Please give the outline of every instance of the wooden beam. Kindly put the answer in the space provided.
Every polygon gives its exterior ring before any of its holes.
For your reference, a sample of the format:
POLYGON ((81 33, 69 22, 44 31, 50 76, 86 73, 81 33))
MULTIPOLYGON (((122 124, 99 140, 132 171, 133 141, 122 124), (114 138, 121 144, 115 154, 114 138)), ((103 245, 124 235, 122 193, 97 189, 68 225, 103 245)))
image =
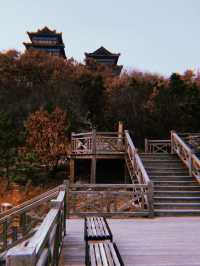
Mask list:
POLYGON ((70 159, 69 165, 70 171, 70 183, 74 183, 75 179, 75 160, 71 158, 70 159))
POLYGON ((124 159, 124 180, 125 184, 127 184, 130 177, 129 178, 129 173, 126 162, 124 159))
POLYGON ((96 156, 93 156, 91 160, 91 169, 90 182, 93 184, 97 183, 96 182, 96 156))

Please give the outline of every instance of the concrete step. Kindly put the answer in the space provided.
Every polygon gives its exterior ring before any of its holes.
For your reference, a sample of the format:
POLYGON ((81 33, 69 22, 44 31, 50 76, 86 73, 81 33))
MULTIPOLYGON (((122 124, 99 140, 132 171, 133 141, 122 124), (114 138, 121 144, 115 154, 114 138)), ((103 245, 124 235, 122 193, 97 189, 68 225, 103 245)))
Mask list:
POLYGON ((162 157, 166 157, 175 158, 173 157, 177 158, 177 155, 176 154, 166 153, 142 153, 142 152, 138 154, 142 157, 160 157, 158 158, 162 157))
POLYGON ((181 185, 177 186, 173 185, 175 186, 165 185, 154 185, 154 189, 155 193, 157 191, 200 191, 200 185, 181 185))
POLYGON ((181 179, 181 181, 171 180, 165 181, 165 180, 163 181, 153 181, 154 186, 160 185, 167 186, 180 186, 184 185, 182 186, 198 185, 200 186, 195 180, 193 181, 194 180, 189 181, 191 180, 187 181, 186 179, 186 181, 182 181, 181 179))
POLYGON ((188 197, 192 196, 190 197, 199 196, 200 198, 200 191, 196 190, 197 191, 171 191, 158 190, 154 191, 154 196, 170 196, 174 197, 172 196, 181 197, 187 197, 188 195, 188 197))
POLYGON ((175 197, 177 196, 154 196, 153 198, 155 203, 173 203, 171 202, 176 203, 200 203, 200 196, 191 196, 187 197, 181 196, 175 197))
POLYGON ((175 155, 176 156, 166 155, 161 155, 163 156, 159 155, 160 156, 156 155, 143 155, 139 154, 140 158, 143 160, 161 160, 159 161, 166 160, 176 160, 180 161, 179 157, 175 155))
POLYGON ((154 203, 154 208, 157 209, 174 209, 172 210, 177 209, 181 210, 184 209, 199 209, 200 211, 200 202, 198 203, 165 203, 167 202, 163 203, 164 202, 160 203, 154 203))
POLYGON ((186 175, 151 175, 150 178, 153 182, 156 181, 191 181, 194 179, 190 176, 186 175))
POLYGON ((174 210, 162 209, 155 209, 154 212, 156 216, 166 216, 170 217, 177 216, 200 216, 200 210, 194 209, 184 209, 186 210, 178 209, 174 210))
POLYGON ((144 163, 149 163, 147 162, 152 163, 156 163, 154 164, 159 163, 164 163, 162 164, 167 163, 180 163, 182 164, 181 160, 177 158, 171 158, 167 159, 163 158, 165 159, 153 158, 152 159, 150 158, 143 157, 141 158, 144 163))
POLYGON ((145 156, 141 155, 143 156, 140 155, 140 157, 143 161, 143 158, 146 162, 147 160, 152 161, 150 160, 159 161, 177 161, 181 162, 181 161, 178 156, 168 156, 170 155, 166 156, 162 157, 164 156, 147 156, 143 155, 145 156))
POLYGON ((167 172, 171 173, 172 172, 177 173, 181 172, 182 173, 187 173, 188 175, 188 169, 187 169, 183 167, 165 167, 162 169, 155 167, 146 167, 146 170, 149 172, 160 172, 169 173, 167 172))
POLYGON ((173 172, 184 172, 188 173, 188 169, 187 169, 182 166, 172 166, 174 165, 167 166, 163 165, 157 166, 148 166, 144 165, 146 170, 149 171, 158 171, 173 172))
POLYGON ((172 167, 177 168, 182 167, 180 168, 188 169, 180 162, 163 162, 165 163, 159 162, 155 162, 151 161, 153 162, 148 161, 148 162, 143 161, 144 166, 147 168, 154 167, 159 167, 157 168, 163 167, 167 167, 165 168, 172 167))
POLYGON ((152 176, 178 176, 176 177, 181 176, 188 176, 188 172, 186 171, 176 171, 172 170, 172 171, 151 170, 147 170, 147 172, 151 179, 152 176))

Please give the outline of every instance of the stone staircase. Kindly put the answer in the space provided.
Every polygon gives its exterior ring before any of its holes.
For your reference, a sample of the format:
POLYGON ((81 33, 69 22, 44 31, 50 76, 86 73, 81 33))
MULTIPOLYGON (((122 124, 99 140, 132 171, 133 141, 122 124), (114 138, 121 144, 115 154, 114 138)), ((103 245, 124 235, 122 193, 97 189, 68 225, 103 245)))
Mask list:
POLYGON ((154 186, 154 204, 155 216, 200 216, 200 186, 197 182, 193 177, 189 176, 188 171, 181 161, 176 155, 159 153, 155 154, 151 153, 144 153, 139 155, 154 186))

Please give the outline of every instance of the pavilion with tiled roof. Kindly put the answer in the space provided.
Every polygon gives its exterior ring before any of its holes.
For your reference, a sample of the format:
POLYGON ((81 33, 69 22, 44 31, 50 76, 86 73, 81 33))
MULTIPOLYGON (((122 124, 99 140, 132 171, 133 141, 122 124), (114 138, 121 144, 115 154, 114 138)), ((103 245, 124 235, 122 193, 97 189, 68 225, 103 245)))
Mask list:
POLYGON ((36 32, 27 32, 28 35, 30 39, 30 42, 24 42, 24 44, 27 50, 32 49, 48 52, 49 54, 66 58, 65 52, 64 47, 65 49, 65 46, 62 39, 62 33, 57 33, 56 30, 51 30, 47 27, 42 28, 44 29, 39 30, 36 32))
POLYGON ((101 47, 95 51, 91 53, 85 53, 86 60, 86 64, 89 64, 90 60, 91 59, 95 60, 97 64, 102 64, 107 66, 111 68, 114 75, 119 75, 121 72, 123 66, 121 65, 117 65, 120 54, 121 53, 112 53, 103 47, 101 47))

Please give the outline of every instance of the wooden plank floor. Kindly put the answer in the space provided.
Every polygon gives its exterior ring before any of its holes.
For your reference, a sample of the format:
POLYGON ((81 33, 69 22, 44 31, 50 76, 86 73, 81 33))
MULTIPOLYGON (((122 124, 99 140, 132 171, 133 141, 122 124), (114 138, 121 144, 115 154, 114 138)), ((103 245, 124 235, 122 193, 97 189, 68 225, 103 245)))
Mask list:
MULTIPOLYGON (((200 266, 200 217, 188 218, 166 218, 144 219, 112 219, 108 220, 111 229, 113 233, 113 237, 123 258, 125 265, 130 266, 196 266, 200 266)), ((67 221, 67 231, 68 233, 65 239, 61 256, 61 261, 60 265, 71 266, 84 266, 85 249, 83 237, 83 220, 71 219, 67 221)))

